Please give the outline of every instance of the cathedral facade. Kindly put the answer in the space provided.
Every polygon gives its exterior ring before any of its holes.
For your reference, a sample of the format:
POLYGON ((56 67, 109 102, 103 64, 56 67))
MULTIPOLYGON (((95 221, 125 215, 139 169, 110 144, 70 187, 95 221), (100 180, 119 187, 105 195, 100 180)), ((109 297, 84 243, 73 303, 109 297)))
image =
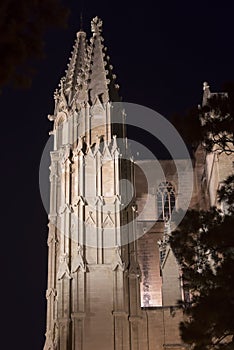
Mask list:
MULTIPOLYGON (((186 345, 181 342, 179 331, 179 324, 183 319, 183 313, 177 306, 177 301, 188 297, 183 286, 180 269, 167 241, 170 230, 170 220, 173 209, 180 209, 181 205, 178 195, 178 175, 174 162, 170 160, 161 161, 160 165, 166 179, 162 182, 156 174, 151 172, 145 185, 145 176, 140 169, 152 169, 152 160, 133 161, 128 145, 125 123, 126 115, 120 103, 112 104, 120 101, 113 71, 102 37, 102 21, 96 17, 91 22, 92 36, 89 43, 83 30, 78 32, 66 73, 55 93, 55 111, 49 118, 53 123, 54 148, 51 154, 50 179, 50 202, 48 248, 47 326, 44 350, 91 350, 95 349, 110 350, 160 350, 185 349, 186 345), (138 214, 145 205, 146 196, 148 201, 144 214, 139 218, 138 214)), ((206 209, 217 202, 213 195, 222 181, 231 170, 226 161, 214 153, 211 157, 207 157, 202 148, 198 148, 194 162, 193 192, 190 207, 206 209)), ((181 159, 179 162, 181 171, 185 178, 188 171, 187 160, 181 159)), ((204 88, 204 96, 211 93, 207 84, 204 88)), ((184 192, 192 185, 184 181, 184 192)))

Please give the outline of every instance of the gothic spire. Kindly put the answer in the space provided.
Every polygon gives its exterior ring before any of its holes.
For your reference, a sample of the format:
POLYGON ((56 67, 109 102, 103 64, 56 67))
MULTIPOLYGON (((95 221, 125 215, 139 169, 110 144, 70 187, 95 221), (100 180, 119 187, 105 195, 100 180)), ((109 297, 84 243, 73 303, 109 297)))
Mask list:
POLYGON ((210 98, 211 93, 210 91, 210 87, 208 83, 206 82, 204 82, 203 85, 203 99, 202 104, 203 106, 207 104, 207 100, 210 98))
POLYGON ((81 28, 77 35, 69 61, 65 76, 62 78, 60 86, 60 94, 64 96, 68 106, 73 104, 73 102, 77 103, 90 101, 88 102, 93 105, 98 98, 101 103, 104 103, 110 101, 119 101, 118 86, 115 82, 116 77, 112 72, 113 68, 109 61, 109 57, 106 53, 106 49, 103 44, 104 39, 101 35, 102 29, 102 21, 96 16, 91 23, 91 28, 93 35, 90 41, 90 45, 87 44, 86 34, 82 28, 82 19, 81 22, 81 28))
POLYGON ((82 29, 77 33, 77 37, 73 48, 72 55, 70 59, 64 80, 64 95, 68 98, 69 104, 73 99, 76 94, 76 99, 80 100, 84 100, 85 98, 86 87, 88 66, 87 44, 86 39, 86 33, 82 29))
POLYGON ((102 32, 102 20, 97 17, 94 17, 91 23, 91 28, 93 35, 90 41, 91 42, 90 49, 90 59, 89 82, 88 88, 89 90, 91 103, 94 103, 98 97, 102 103, 109 101, 119 101, 118 90, 118 86, 115 82, 116 76, 112 72, 113 68, 109 62, 109 57, 106 53, 106 49, 103 44, 104 39, 101 34, 102 32))

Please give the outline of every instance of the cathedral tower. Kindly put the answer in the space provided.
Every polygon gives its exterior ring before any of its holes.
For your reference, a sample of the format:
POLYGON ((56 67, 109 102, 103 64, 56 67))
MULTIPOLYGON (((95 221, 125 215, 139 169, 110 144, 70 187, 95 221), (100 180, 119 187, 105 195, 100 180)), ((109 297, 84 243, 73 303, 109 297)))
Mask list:
MULTIPOLYGON (((176 306, 177 300, 181 298, 181 284, 179 267, 168 243, 171 211, 175 205, 180 206, 176 198, 177 188, 177 176, 171 162, 160 162, 167 181, 160 183, 158 174, 150 172, 148 185, 151 189, 150 202, 141 221, 137 215, 137 208, 143 208, 147 192, 144 183, 144 178, 138 170, 140 163, 134 165, 128 147, 125 129, 125 113, 118 94, 118 87, 102 36, 102 21, 96 17, 91 21, 92 37, 88 43, 84 30, 78 32, 66 73, 54 95, 55 101, 54 114, 48 116, 53 123, 54 148, 51 153, 50 178, 50 203, 48 245, 48 285, 46 293, 47 301, 47 326, 44 350, 143 350, 184 349, 179 334, 179 323, 182 319, 182 313, 176 306), (157 217, 156 212, 162 210, 162 215, 157 217)), ((152 169, 152 161, 146 161, 146 168, 152 169)), ((187 169, 182 161, 181 165, 186 175, 187 169)))
POLYGON ((48 268, 47 309, 47 329, 44 350, 86 350, 137 349, 140 313, 139 282, 140 273, 137 261, 134 224, 135 206, 127 182, 133 183, 134 167, 127 154, 127 143, 124 124, 125 114, 120 105, 117 109, 112 103, 120 100, 118 94, 118 88, 101 34, 103 21, 96 17, 91 22, 92 37, 89 43, 83 30, 78 32, 66 73, 60 82, 59 88, 55 92, 55 112, 48 117, 53 123, 54 149, 51 153, 50 180, 51 184, 48 244, 49 249, 48 268))

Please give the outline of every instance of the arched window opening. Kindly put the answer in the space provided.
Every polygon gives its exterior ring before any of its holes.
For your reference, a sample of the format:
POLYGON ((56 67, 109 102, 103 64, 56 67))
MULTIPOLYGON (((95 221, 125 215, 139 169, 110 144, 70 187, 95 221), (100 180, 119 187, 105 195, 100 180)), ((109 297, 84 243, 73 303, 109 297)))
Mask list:
POLYGON ((170 182, 166 181, 160 183, 157 190, 157 219, 160 220, 167 220, 171 218, 171 215, 173 210, 175 206, 175 191, 173 186, 170 182))

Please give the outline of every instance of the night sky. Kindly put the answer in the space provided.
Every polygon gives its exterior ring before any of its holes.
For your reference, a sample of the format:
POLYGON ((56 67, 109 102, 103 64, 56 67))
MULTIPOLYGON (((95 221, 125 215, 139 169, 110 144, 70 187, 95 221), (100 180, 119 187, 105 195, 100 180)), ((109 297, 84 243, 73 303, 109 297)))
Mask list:
MULTIPOLYGON (((46 116, 53 113, 53 93, 64 73, 79 24, 81 6, 79 0, 66 2, 71 11, 67 29, 50 30, 45 37, 45 46, 46 58, 37 64, 37 73, 33 80, 32 86, 29 90, 3 89, 1 96, 1 169, 2 203, 1 289, 2 297, 1 318, 5 328, 2 333, 1 345, 5 344, 4 349, 42 350, 45 328, 45 313, 46 307, 45 296, 47 273, 47 216, 40 198, 38 180, 38 172, 42 152, 52 126, 46 116)), ((220 91, 224 82, 234 81, 233 2, 189 1, 170 1, 160 2, 145 0, 138 3, 134 1, 90 1, 85 1, 84 12, 84 28, 90 37, 90 20, 97 15, 103 19, 103 34, 124 101, 137 103, 151 108, 168 117, 174 113, 183 111, 201 102, 202 94, 202 82, 208 81, 213 91, 220 91)))

